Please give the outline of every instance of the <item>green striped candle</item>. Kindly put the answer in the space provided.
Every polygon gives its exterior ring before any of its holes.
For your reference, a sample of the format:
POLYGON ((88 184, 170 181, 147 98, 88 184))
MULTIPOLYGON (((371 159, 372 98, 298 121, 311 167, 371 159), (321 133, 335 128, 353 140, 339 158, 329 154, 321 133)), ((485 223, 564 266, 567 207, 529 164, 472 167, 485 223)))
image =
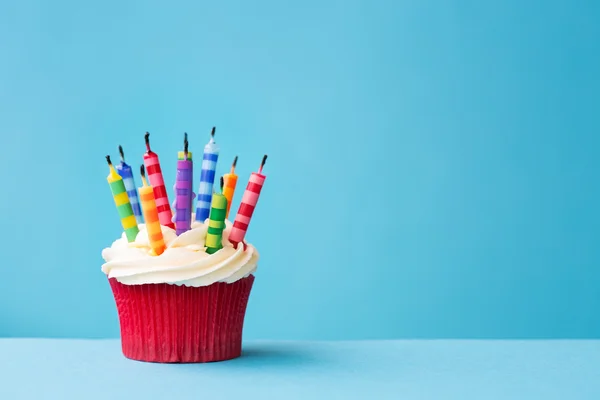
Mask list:
POLYGON ((109 174, 107 178, 121 222, 121 223, 129 243, 135 241, 137 235, 139 231, 137 223, 122 177, 117 172, 111 162, 110 156, 106 156, 109 167, 109 174))
POLYGON ((211 255, 222 248, 222 234, 225 227, 225 219, 227 208, 227 198, 222 194, 215 193, 212 195, 211 208, 209 218, 208 228, 206 236, 205 245, 207 248, 206 252, 211 255))

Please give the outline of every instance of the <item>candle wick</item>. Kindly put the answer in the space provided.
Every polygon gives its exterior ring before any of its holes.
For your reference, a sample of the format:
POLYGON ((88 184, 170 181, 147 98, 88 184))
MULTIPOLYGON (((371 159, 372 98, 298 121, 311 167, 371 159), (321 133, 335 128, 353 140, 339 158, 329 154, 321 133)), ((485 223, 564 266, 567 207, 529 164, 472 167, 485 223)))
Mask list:
POLYGON ((216 127, 213 127, 211 131, 211 138, 215 139, 214 138, 216 127))
POLYGON ((142 178, 143 186, 148 186, 145 174, 145 168, 143 164, 140 167, 140 171, 142 178))
POLYGON ((237 164, 238 158, 238 156, 236 155, 232 164, 232 165, 230 173, 233 174, 234 174, 235 169, 237 164))
POLYGON ((118 146, 120 157, 122 162, 125 162, 124 152, 122 147, 120 144, 119 147, 118 146))
POLYGON ((220 180, 221 194, 223 194, 224 184, 224 177, 222 176, 221 175, 220 180))
POLYGON ((150 149, 149 136, 150 136, 149 132, 146 132, 145 137, 145 144, 146 142, 147 151, 149 152, 151 151, 150 149))
POLYGON ((262 171, 267 159, 267 155, 265 154, 263 157, 258 173, 261 174, 262 174, 262 171))
POLYGON ((111 155, 107 155, 106 158, 107 162, 109 166, 112 166, 112 164, 110 156, 111 155))
POLYGON ((188 158, 188 145, 189 147, 188 137, 187 133, 184 133, 184 149, 185 159, 187 162, 188 158))

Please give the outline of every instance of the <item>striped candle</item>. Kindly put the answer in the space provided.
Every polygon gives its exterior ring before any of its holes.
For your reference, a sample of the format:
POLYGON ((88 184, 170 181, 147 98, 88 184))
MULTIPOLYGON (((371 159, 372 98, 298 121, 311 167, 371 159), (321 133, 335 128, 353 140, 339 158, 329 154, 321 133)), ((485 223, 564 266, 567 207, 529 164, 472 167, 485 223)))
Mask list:
POLYGON ((193 184, 193 168, 192 155, 188 150, 188 145, 187 134, 184 135, 184 151, 178 153, 177 170, 175 188, 175 198, 174 207, 175 211, 174 220, 177 236, 191 229, 191 224, 192 204, 193 194, 192 190, 193 184))
POLYGON ((158 213, 160 224, 170 228, 175 229, 175 226, 172 220, 172 214, 159 161, 158 155, 150 150, 149 135, 148 131, 145 136, 147 151, 144 155, 144 163, 147 173, 149 182, 154 191, 154 196, 158 213))
POLYGON ((148 185, 145 175, 144 166, 142 165, 140 169, 142 178, 143 186, 139 188, 139 192, 144 218, 146 222, 146 229, 150 246, 154 254, 158 256, 163 253, 166 248, 159 219, 159 213, 155 201, 154 192, 153 187, 148 185))
MULTIPOLYGON (((179 151, 178 154, 178 160, 185 160, 185 154, 183 151, 179 151)), ((192 208, 194 197, 195 199, 195 193, 192 192, 192 196, 190 198, 190 210, 193 210, 193 206, 192 208)), ((192 160, 192 152, 188 152, 188 157, 191 162, 192 160)))
POLYGON ((125 162, 124 152, 122 146, 119 146, 119 151, 121 159, 121 163, 114 168, 123 179, 124 184, 132 207, 135 218, 138 224, 143 223, 142 212, 139 203, 137 192, 131 167, 125 162))
POLYGON ((201 170, 200 183, 197 195, 196 214, 196 221, 203 222, 209 217, 213 192, 213 187, 217 161, 218 159, 219 149, 214 140, 215 128, 213 126, 211 133, 211 137, 209 141, 204 147, 204 151, 201 170))
POLYGON ((238 177, 235 173, 236 164, 237 164, 238 157, 236 156, 233 161, 230 173, 224 175, 224 185, 223 194, 227 200, 227 205, 226 218, 228 218, 237 182, 238 177))
POLYGON ((139 231, 135 217, 122 177, 117 172, 112 164, 110 156, 105 156, 109 166, 109 174, 107 178, 121 222, 123 228, 125 232, 128 242, 134 242, 139 231))
POLYGON ((237 214, 229 236, 229 240, 237 249, 237 244, 243 241, 246 233, 253 213, 266 177, 266 176, 261 173, 268 156, 265 155, 261 163, 258 173, 252 173, 245 191, 237 214))
POLYGON ((206 252, 211 255, 222 248, 222 234, 225 227, 225 218, 227 206, 227 198, 222 194, 215 193, 212 197, 211 208, 209 219, 207 232, 205 242, 206 252))

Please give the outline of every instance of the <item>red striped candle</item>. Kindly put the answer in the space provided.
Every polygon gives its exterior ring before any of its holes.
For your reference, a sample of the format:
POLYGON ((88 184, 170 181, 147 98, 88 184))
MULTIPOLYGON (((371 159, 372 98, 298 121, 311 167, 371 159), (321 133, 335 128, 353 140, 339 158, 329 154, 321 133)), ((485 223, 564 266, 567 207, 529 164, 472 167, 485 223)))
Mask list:
POLYGON ((158 155, 150 150, 149 137, 150 133, 146 132, 145 139, 147 150, 143 158, 148 179, 153 190, 160 223, 162 225, 174 229, 176 228, 172 220, 172 213, 169 202, 159 161, 158 155))
POLYGON ((262 170, 267 157, 266 154, 263 159, 258 173, 252 173, 245 191, 237 214, 233 226, 229 235, 229 240, 237 249, 237 244, 243 241, 246 233, 253 213, 255 208, 266 177, 265 175, 262 175, 262 170))

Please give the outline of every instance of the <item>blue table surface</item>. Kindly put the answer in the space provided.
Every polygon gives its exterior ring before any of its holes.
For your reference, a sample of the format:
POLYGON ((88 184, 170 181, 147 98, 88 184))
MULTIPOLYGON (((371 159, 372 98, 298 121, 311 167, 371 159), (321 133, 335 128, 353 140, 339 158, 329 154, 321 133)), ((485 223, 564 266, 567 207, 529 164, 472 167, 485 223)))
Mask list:
POLYGON ((119 340, 13 339, 0 339, 0 399, 152 399, 156 398, 187 399, 480 399, 600 399, 600 341, 586 340, 530 341, 414 340, 338 342, 308 342, 256 341, 245 342, 243 357, 234 360, 208 364, 156 364, 131 361, 122 356, 119 340))

